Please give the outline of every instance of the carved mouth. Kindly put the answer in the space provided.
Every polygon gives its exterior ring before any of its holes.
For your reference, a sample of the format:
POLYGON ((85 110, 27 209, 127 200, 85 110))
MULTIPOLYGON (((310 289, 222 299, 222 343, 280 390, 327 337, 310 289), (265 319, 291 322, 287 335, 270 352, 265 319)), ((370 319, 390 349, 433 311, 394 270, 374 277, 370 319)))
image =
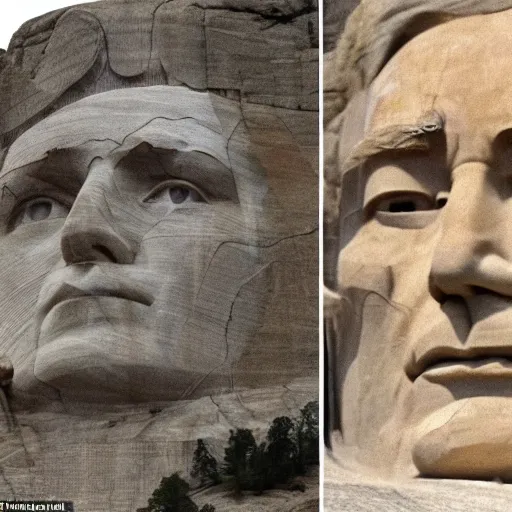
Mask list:
POLYGON ((151 306, 155 299, 154 292, 154 288, 147 283, 137 281, 122 275, 120 279, 111 277, 113 275, 102 274, 98 272, 76 277, 71 273, 62 280, 57 280, 47 291, 43 300, 39 302, 38 315, 39 325, 55 306, 69 300, 90 297, 94 298, 107 297, 115 298, 129 301, 147 306, 151 306))
POLYGON ((487 377, 494 378, 505 376, 512 377, 512 347, 487 347, 482 348, 460 349, 441 347, 435 348, 424 354, 418 361, 410 363, 406 369, 409 379, 414 382, 420 375, 431 381, 451 380, 461 378, 483 378, 487 377))
POLYGON ((140 290, 126 288, 114 290, 100 287, 89 290, 75 287, 64 282, 62 286, 52 297, 41 310, 44 315, 48 314, 55 306, 68 300, 86 297, 112 297, 127 300, 149 306, 155 301, 153 296, 140 290))
POLYGON ((458 360, 441 362, 426 369, 422 374, 425 379, 431 382, 441 383, 449 381, 464 380, 483 380, 505 378, 512 379, 512 360, 507 358, 489 358, 460 361, 458 360))

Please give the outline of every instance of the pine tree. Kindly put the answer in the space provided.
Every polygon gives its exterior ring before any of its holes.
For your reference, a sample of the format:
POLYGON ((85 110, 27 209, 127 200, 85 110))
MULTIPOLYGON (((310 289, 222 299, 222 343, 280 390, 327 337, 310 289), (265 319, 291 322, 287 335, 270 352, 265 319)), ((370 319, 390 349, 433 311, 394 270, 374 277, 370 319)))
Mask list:
POLYGON ((214 506, 210 504, 206 504, 198 511, 201 512, 215 512, 215 510, 216 510, 214 506))
POLYGON ((267 434, 268 445, 267 450, 270 465, 272 482, 279 483, 286 483, 294 474, 294 464, 297 451, 292 435, 294 424, 289 417, 283 416, 275 418, 267 434))
POLYGON ((295 443, 297 447, 296 462, 296 471, 300 474, 304 474, 308 465, 315 465, 319 464, 319 427, 318 422, 319 416, 318 401, 311 401, 301 411, 300 417, 296 422, 294 431, 295 443))
POLYGON ((240 494, 241 490, 250 488, 251 478, 251 467, 250 463, 251 455, 257 447, 252 431, 248 429, 237 429, 236 431, 230 430, 229 446, 225 449, 224 466, 224 472, 228 475, 234 476, 234 488, 236 494, 240 494))
POLYGON ((319 406, 318 401, 311 401, 301 411, 301 417, 304 418, 304 433, 306 448, 305 446, 306 458, 306 463, 317 465, 319 464, 319 406))
POLYGON ((257 494, 261 494, 266 489, 272 487, 270 480, 270 463, 267 451, 267 446, 265 442, 263 442, 252 451, 249 462, 250 466, 250 489, 253 490, 257 494))
POLYGON ((162 479, 159 487, 154 491, 152 496, 148 502, 148 512, 198 512, 198 507, 188 496, 190 486, 186 481, 179 477, 178 473, 174 473, 169 477, 162 479))
POLYGON ((210 482, 216 484, 220 483, 220 478, 217 466, 217 461, 210 453, 206 445, 202 439, 198 439, 196 448, 193 459, 193 467, 191 473, 192 478, 200 478, 201 485, 205 485, 210 482))

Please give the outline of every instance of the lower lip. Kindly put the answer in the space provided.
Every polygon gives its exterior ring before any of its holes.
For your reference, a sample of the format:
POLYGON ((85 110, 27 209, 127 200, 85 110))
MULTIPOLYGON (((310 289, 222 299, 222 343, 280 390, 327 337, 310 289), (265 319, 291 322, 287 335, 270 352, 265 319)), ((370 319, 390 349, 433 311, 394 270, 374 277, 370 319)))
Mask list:
POLYGON ((142 323, 147 316, 148 306, 134 301, 118 297, 108 296, 84 296, 65 300, 54 305, 48 313, 40 316, 37 323, 39 327, 38 331, 39 343, 43 344, 54 338, 76 330, 91 329, 93 325, 102 326, 122 332, 142 323))
POLYGON ((502 378, 512 379, 512 361, 504 358, 487 358, 485 359, 443 362, 430 367, 420 375, 422 377, 431 382, 440 383, 459 380, 481 380, 504 379, 502 378))
POLYGON ((91 301, 95 301, 109 299, 133 303, 138 304, 145 306, 149 306, 151 305, 132 298, 125 297, 112 294, 113 295, 108 295, 85 295, 77 296, 62 300, 53 304, 47 311, 46 314, 47 314, 53 309, 67 303, 72 303, 76 301, 86 300, 91 301))

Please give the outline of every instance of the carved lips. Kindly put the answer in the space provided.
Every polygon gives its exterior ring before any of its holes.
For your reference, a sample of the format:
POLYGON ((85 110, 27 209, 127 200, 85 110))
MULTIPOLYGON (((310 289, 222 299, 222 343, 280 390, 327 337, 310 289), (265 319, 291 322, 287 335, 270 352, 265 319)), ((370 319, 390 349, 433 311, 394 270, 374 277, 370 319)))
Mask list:
POLYGON ((65 301, 82 297, 112 297, 132 301, 147 306, 151 306, 155 300, 156 278, 145 272, 138 271, 136 277, 131 275, 133 270, 127 270, 125 266, 110 263, 100 264, 85 264, 73 265, 53 272, 44 284, 41 290, 37 306, 38 325, 41 325, 43 318, 57 305, 65 301))
POLYGON ((441 306, 442 317, 438 315, 438 321, 431 325, 430 329, 421 336, 413 346, 405 368, 406 374, 412 382, 421 375, 431 382, 445 382, 460 379, 481 379, 512 378, 512 301, 507 297, 489 290, 479 289, 475 294, 464 299, 450 297, 441 306))
POLYGON ((479 336, 475 336, 472 332, 465 347, 460 348, 444 346, 437 346, 426 351, 416 360, 411 362, 407 365, 406 372, 409 378, 413 381, 421 375, 428 380, 433 382, 469 378, 485 378, 512 377, 512 346, 494 343, 493 337, 485 339, 479 336))
POLYGON ((507 358, 499 357, 486 357, 472 360, 471 359, 447 360, 434 361, 434 364, 428 366, 421 374, 427 381, 441 383, 447 381, 461 380, 466 379, 479 379, 512 378, 512 360, 507 358))

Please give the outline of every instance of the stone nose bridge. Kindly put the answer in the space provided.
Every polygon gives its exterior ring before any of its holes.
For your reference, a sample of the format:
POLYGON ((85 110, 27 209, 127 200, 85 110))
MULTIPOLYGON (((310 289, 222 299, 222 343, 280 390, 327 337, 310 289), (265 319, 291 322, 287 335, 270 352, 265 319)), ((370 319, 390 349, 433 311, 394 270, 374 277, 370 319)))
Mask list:
POLYGON ((90 262, 105 261, 121 264, 128 264, 133 262, 135 252, 114 210, 120 198, 113 181, 113 163, 106 159, 97 158, 90 164, 90 171, 74 202, 65 222, 61 236, 61 249, 63 258, 67 264, 90 262))
POLYGON ((512 203, 503 193, 503 179, 487 164, 480 162, 469 162, 459 165, 453 172, 453 182, 448 201, 442 212, 440 236, 435 246, 430 273, 431 294, 439 300, 448 295, 454 295, 466 298, 485 291, 512 297, 512 203))

